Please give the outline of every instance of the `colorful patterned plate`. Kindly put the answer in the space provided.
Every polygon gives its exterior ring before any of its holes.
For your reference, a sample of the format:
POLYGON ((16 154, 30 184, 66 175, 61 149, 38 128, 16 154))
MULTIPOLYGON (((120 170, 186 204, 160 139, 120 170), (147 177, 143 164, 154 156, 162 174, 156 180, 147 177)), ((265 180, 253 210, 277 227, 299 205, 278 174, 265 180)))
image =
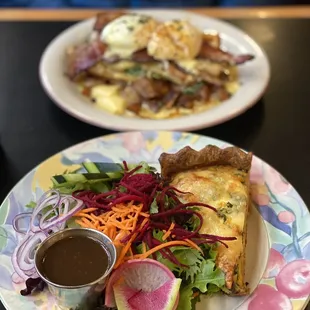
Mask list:
MULTIPOLYGON (((198 304, 197 309, 228 310, 236 309, 247 310, 301 310, 305 308, 310 294, 310 215, 306 206, 296 191, 280 174, 267 164, 258 158, 254 156, 251 174, 252 196, 253 205, 250 211, 248 230, 247 265, 246 275, 252 294, 248 297, 229 297, 222 295, 215 295, 210 298, 205 298, 198 304)), ((22 297, 19 293, 21 287, 12 283, 11 276, 12 272, 11 255, 19 237, 13 229, 11 223, 15 215, 26 210, 25 205, 31 200, 37 199, 50 185, 50 176, 59 173, 86 160, 105 162, 119 162, 123 160, 130 162, 146 161, 154 165, 158 164, 158 157, 163 151, 174 152, 187 145, 199 150, 207 144, 213 144, 223 148, 229 144, 210 138, 187 133, 167 132, 131 132, 106 136, 88 141, 72 147, 50 158, 28 173, 13 189, 2 204, 0 210, 0 293, 1 299, 6 308, 12 310, 18 309, 29 310, 35 309, 48 310, 57 309, 52 298, 46 291, 31 297, 22 297)))

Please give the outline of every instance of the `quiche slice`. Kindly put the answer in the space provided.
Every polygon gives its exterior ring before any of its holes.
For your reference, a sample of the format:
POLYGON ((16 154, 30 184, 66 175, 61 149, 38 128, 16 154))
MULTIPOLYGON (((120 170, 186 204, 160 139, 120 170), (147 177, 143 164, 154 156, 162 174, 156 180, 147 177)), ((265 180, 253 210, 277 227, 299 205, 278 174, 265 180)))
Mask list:
POLYGON ((168 182, 179 190, 187 193, 182 195, 184 200, 188 202, 200 202, 208 204, 218 209, 217 213, 206 208, 200 208, 200 212, 204 218, 204 222, 199 233, 211 234, 222 236, 237 237, 232 241, 227 241, 228 248, 219 243, 216 265, 225 273, 226 290, 228 294, 243 295, 249 293, 245 281, 245 252, 247 232, 247 218, 250 201, 249 188, 249 171, 251 167, 252 153, 246 153, 236 147, 230 147, 222 149, 212 145, 209 145, 197 152, 188 146, 173 154, 163 153, 159 159, 163 179, 168 182))

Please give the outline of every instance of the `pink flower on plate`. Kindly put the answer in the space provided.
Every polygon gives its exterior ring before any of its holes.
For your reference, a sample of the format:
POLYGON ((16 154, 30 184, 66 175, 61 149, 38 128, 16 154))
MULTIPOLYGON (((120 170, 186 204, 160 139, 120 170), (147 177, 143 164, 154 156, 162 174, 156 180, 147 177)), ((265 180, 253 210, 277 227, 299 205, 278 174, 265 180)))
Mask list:
POLYGON ((251 184, 260 185, 264 184, 264 178, 263 167, 264 163, 259 159, 257 157, 253 157, 252 161, 252 165, 250 173, 250 180, 251 184))
POLYGON ((290 299, 285 295, 269 285, 264 284, 260 284, 254 292, 251 300, 248 305, 248 310, 292 310, 293 308, 290 299))
POLYGON ((266 165, 265 170, 265 179, 271 191, 275 194, 285 194, 292 188, 290 184, 272 167, 266 165))
POLYGON ((253 201, 257 204, 261 206, 268 206, 269 204, 270 199, 268 195, 268 194, 261 193, 254 188, 252 188, 251 195, 253 201))
POLYGON ((291 223, 295 221, 295 216, 292 212, 286 211, 281 211, 280 213, 279 211, 278 217, 279 221, 283 222, 281 223, 285 223, 287 224, 291 223))
POLYGON ((310 292, 310 260, 303 259, 299 259, 291 262, 284 266, 276 278, 276 283, 277 289, 287 296, 291 298, 297 299, 307 297, 310 292))
POLYGON ((131 153, 139 153, 142 148, 143 150, 146 146, 146 143, 142 133, 138 132, 130 132, 122 134, 123 146, 131 153))
POLYGON ((270 249, 269 258, 265 272, 263 276, 263 278, 272 278, 278 275, 278 274, 282 268, 286 263, 286 262, 282 254, 275 250, 275 249, 272 248, 270 249))

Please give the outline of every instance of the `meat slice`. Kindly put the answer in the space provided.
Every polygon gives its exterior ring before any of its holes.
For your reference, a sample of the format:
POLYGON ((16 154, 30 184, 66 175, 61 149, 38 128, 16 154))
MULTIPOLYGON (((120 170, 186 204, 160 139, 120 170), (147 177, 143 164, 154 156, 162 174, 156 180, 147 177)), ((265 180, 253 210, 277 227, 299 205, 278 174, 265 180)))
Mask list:
POLYGON ((137 51, 132 54, 131 59, 132 60, 136 62, 143 63, 152 62, 156 62, 156 61, 152 56, 148 55, 147 51, 146 49, 142 49, 137 51))
POLYGON ((208 102, 210 100, 211 94, 211 87, 207 85, 203 85, 200 89, 198 95, 200 100, 205 101, 203 102, 208 102))
POLYGON ((121 96, 125 99, 127 106, 126 108, 130 111, 135 113, 136 115, 140 111, 142 103, 142 100, 139 94, 138 93, 132 86, 128 85, 121 91, 121 96))
POLYGON ((221 87, 214 86, 213 89, 213 95, 215 98, 216 99, 220 101, 224 101, 230 98, 231 96, 231 95, 226 89, 224 86, 219 86, 221 87))
POLYGON ((161 97, 166 94, 169 90, 169 83, 159 80, 149 79, 144 77, 134 81, 132 85, 139 95, 145 99, 151 99, 161 97))
POLYGON ((169 80, 170 80, 177 84, 183 85, 192 83, 194 80, 193 76, 185 71, 174 63, 169 61, 165 61, 163 65, 164 65, 164 68, 168 75, 169 80))
POLYGON ((144 106, 147 106, 149 110, 150 110, 155 113, 159 112, 161 109, 163 105, 160 99, 154 98, 156 99, 147 99, 142 102, 143 107, 144 106))
POLYGON ((176 103, 176 102, 179 97, 181 93, 179 91, 175 90, 170 90, 162 99, 163 106, 167 108, 168 109, 172 108, 176 103))
POLYGON ((129 85, 125 87, 121 92, 122 97, 124 98, 129 105, 131 104, 135 104, 140 102, 141 100, 141 98, 136 90, 131 86, 129 85))
POLYGON ((230 64, 231 65, 237 65, 242 64, 255 58, 253 57, 255 56, 247 54, 243 55, 236 55, 236 56, 224 51, 219 48, 212 47, 208 42, 203 42, 201 49, 198 55, 198 58, 207 59, 208 59, 215 62, 225 62, 230 64))
POLYGON ((76 77, 81 72, 88 69, 98 62, 102 57, 106 49, 106 45, 100 41, 94 41, 92 42, 84 43, 75 47, 74 47, 67 51, 66 56, 66 74, 72 79, 76 77))
POLYGON ((197 99, 197 97, 196 95, 182 94, 179 98, 176 103, 176 106, 179 107, 188 109, 192 109, 194 107, 194 103, 197 99))
POLYGON ((106 25, 115 19, 125 14, 124 12, 103 12, 97 14, 95 23, 93 29, 94 31, 101 32, 106 25))

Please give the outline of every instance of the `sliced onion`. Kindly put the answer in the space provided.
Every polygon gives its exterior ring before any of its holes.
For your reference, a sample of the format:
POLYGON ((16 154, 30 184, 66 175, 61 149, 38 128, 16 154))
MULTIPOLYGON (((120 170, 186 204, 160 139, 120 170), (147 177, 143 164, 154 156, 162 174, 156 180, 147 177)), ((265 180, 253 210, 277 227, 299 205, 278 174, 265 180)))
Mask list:
POLYGON ((24 279, 21 277, 15 272, 14 272, 11 277, 13 283, 17 284, 21 284, 20 283, 24 282, 24 279))
POLYGON ((34 268, 34 260, 29 257, 29 256, 35 249, 38 245, 46 239, 46 235, 42 232, 40 232, 33 234, 25 243, 25 244, 17 254, 19 258, 19 267, 24 271, 29 271, 34 268))
POLYGON ((41 230, 46 230, 50 229, 50 228, 58 225, 64 223, 76 213, 83 208, 83 202, 79 200, 69 196, 65 197, 64 197, 60 200, 59 205, 64 205, 63 210, 69 210, 69 205, 75 203, 75 206, 70 209, 72 210, 65 212, 67 213, 60 213, 58 217, 57 218, 52 220, 48 220, 44 222, 43 222, 41 218, 40 225, 41 230))
POLYGON ((34 254, 38 245, 46 239, 49 235, 65 228, 67 220, 77 212, 83 208, 83 202, 80 200, 69 195, 62 195, 57 191, 51 190, 42 195, 32 213, 23 213, 16 216, 13 221, 13 227, 18 232, 24 234, 24 236, 17 247, 16 247, 12 256, 12 263, 15 270, 14 279, 15 283, 20 283, 20 282, 28 279, 29 277, 34 278, 38 277, 35 267, 34 254), (27 232, 18 228, 18 221, 26 217, 30 217, 30 224, 27 232))
POLYGON ((32 213, 30 212, 26 212, 28 213, 21 213, 15 216, 15 217, 12 224, 13 225, 13 229, 18 233, 26 235, 25 234, 27 233, 27 229, 23 230, 23 229, 19 227, 18 223, 19 221, 28 217, 30 218, 32 217, 32 213))
POLYGON ((47 208, 51 208, 54 210, 58 205, 60 200, 60 196, 54 195, 52 196, 47 198, 40 203, 38 203, 36 208, 34 209, 32 219, 30 225, 30 227, 31 231, 36 232, 40 232, 38 231, 43 230, 39 227, 34 225, 36 218, 43 210, 47 208))

